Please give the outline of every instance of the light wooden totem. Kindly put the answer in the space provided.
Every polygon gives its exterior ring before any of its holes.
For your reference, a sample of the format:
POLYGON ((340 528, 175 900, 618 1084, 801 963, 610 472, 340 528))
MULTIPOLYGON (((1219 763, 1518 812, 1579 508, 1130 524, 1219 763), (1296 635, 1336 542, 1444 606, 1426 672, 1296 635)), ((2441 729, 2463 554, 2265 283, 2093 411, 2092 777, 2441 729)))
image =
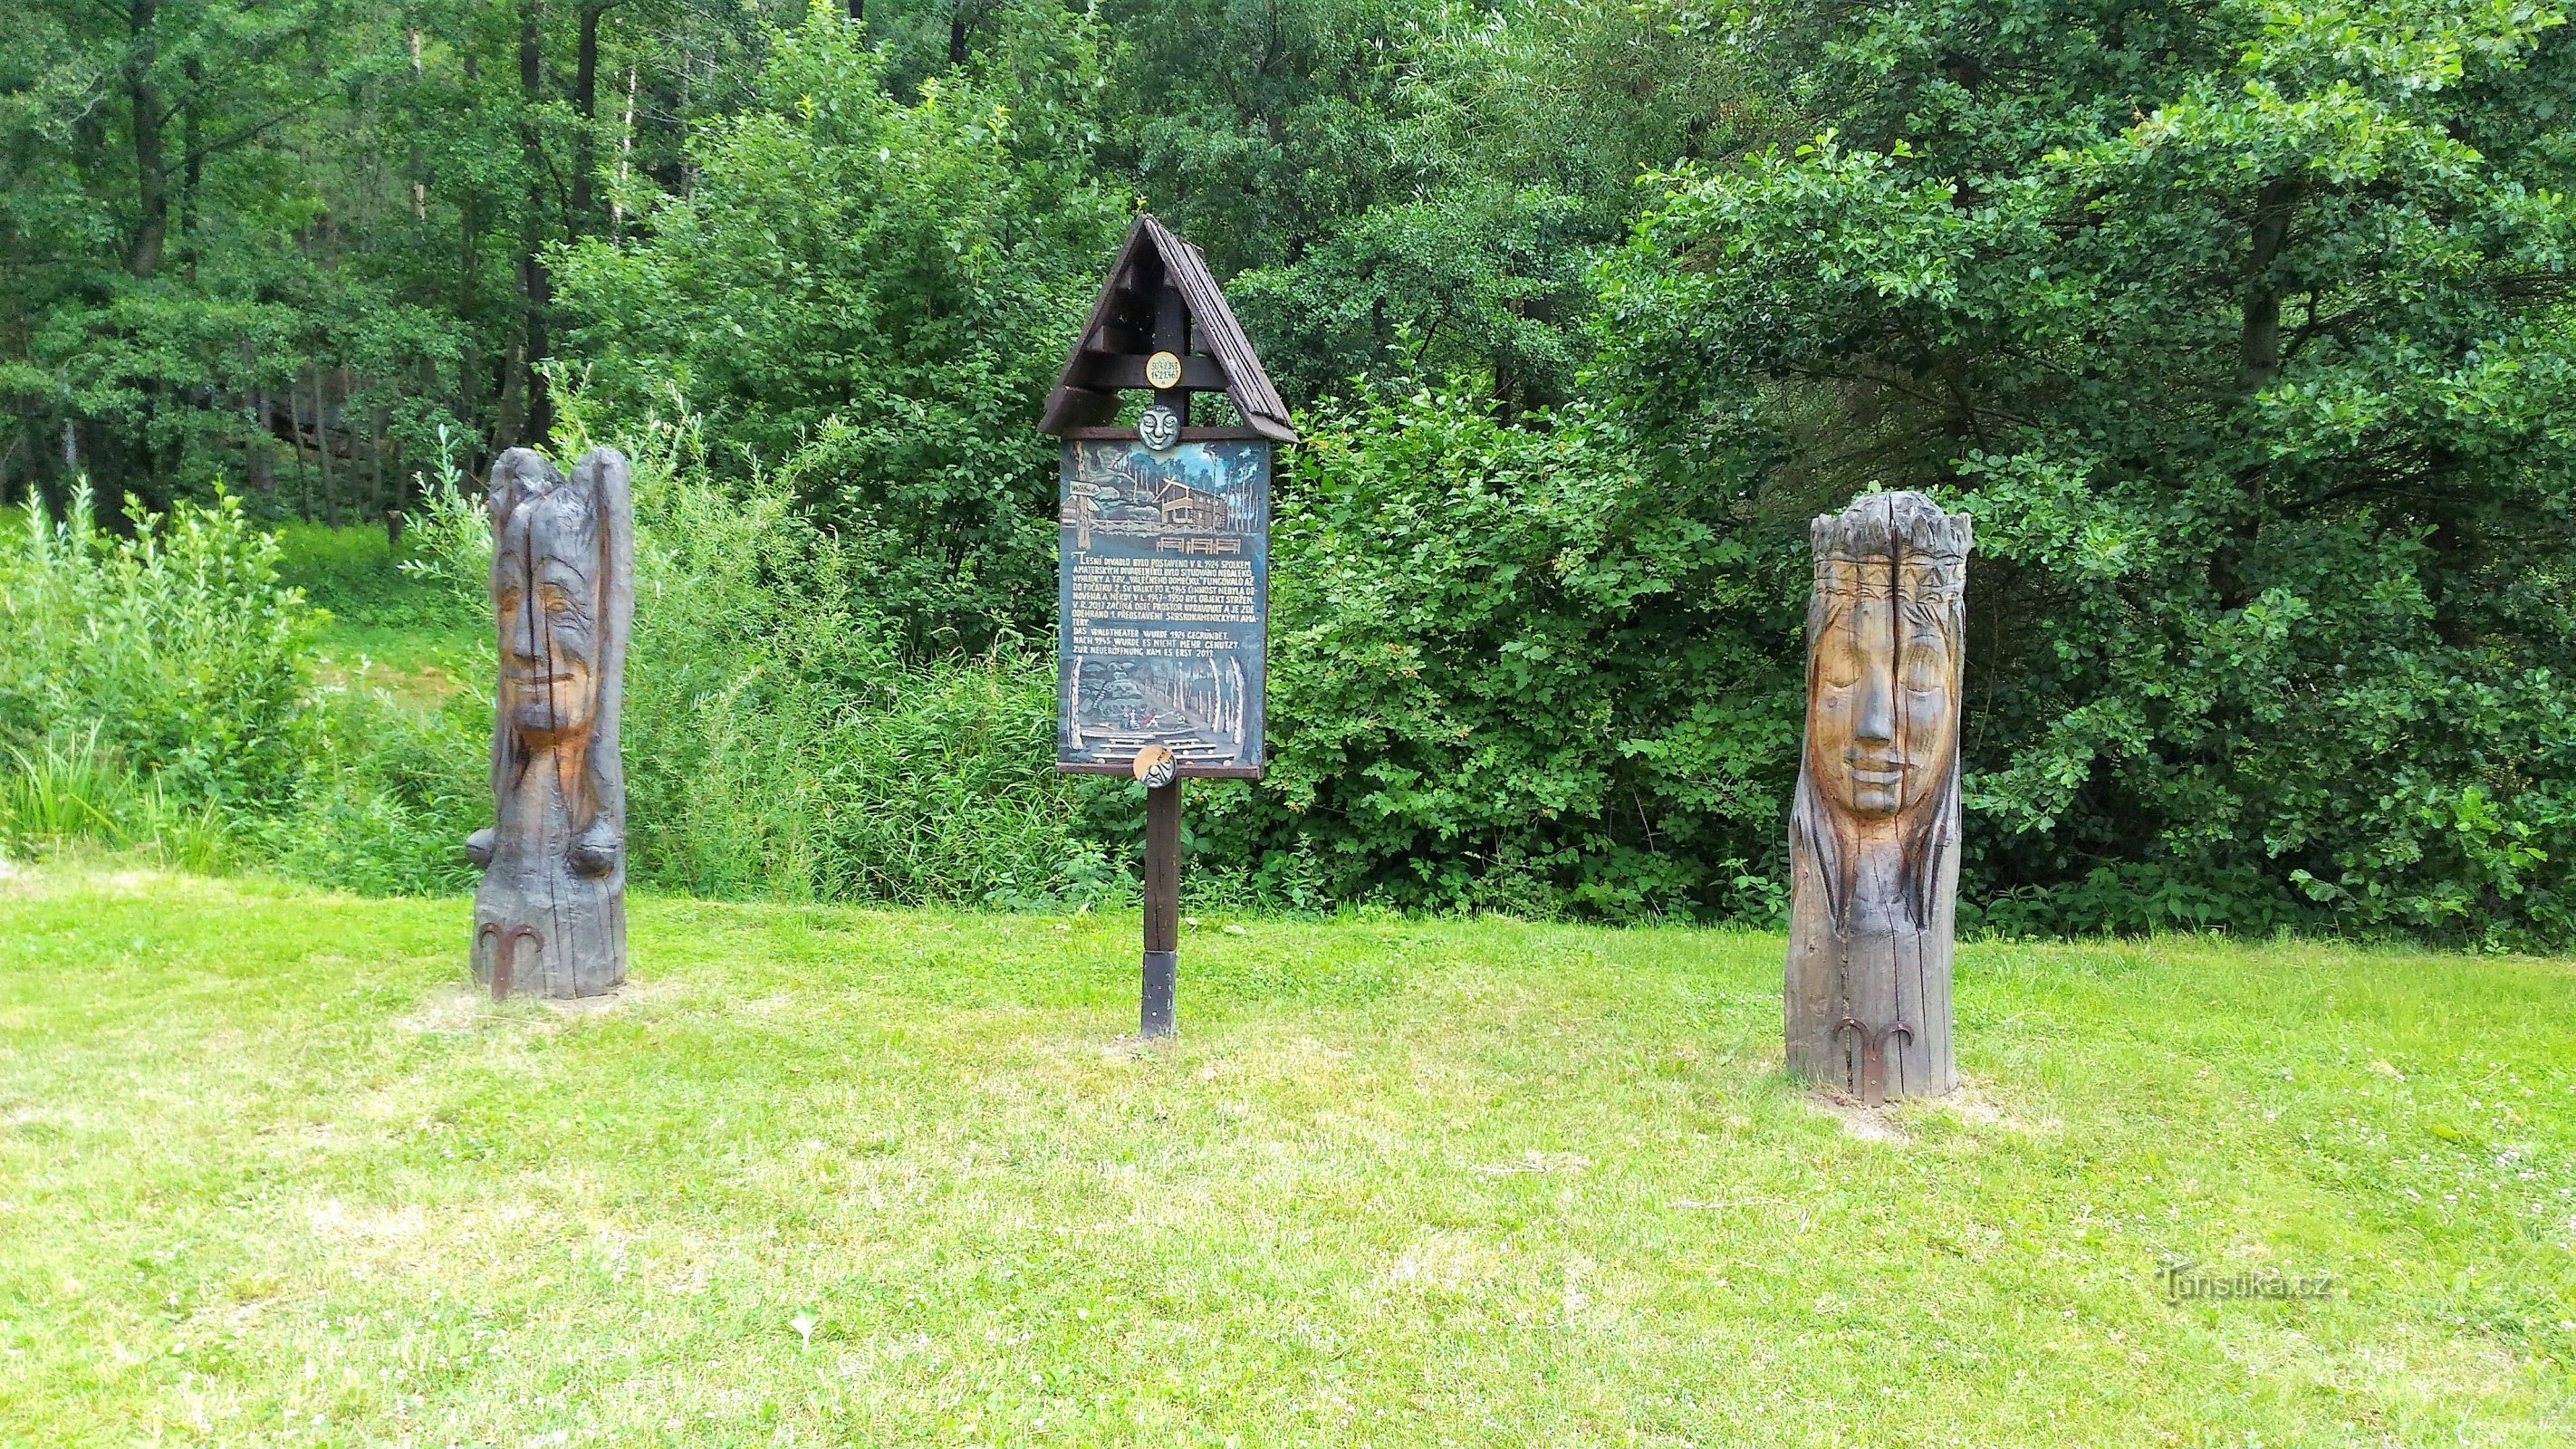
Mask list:
POLYGON ((1863 496, 1841 514, 1815 518, 1805 743, 1791 822, 1792 922, 1785 991, 1786 1052, 1791 1071, 1871 1102, 1953 1090, 1951 986, 1959 829, 1959 726, 1964 580, 1972 523, 1913 491, 1863 496))
POLYGON ((563 998, 602 994, 623 983, 626 968, 624 792, 619 730, 624 662, 633 606, 633 535, 628 463, 618 452, 601 447, 579 459, 569 479, 531 449, 509 449, 492 466, 487 500, 495 537, 490 585, 498 632, 499 684, 490 764, 497 824, 473 834, 466 849, 485 872, 476 896, 472 958, 473 978, 499 998, 514 991, 563 998))

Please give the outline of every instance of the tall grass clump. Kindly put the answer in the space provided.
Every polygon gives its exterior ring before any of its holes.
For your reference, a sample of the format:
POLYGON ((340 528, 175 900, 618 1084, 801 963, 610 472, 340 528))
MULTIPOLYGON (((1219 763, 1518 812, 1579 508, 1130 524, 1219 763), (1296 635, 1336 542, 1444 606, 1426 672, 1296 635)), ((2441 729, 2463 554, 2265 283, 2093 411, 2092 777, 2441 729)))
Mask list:
POLYGON ((362 672, 348 681, 319 688, 312 697, 313 751, 293 809, 262 823, 259 852, 285 874, 369 895, 430 895, 470 891, 477 876, 460 848, 467 834, 492 819, 487 765, 492 696, 468 691, 429 709, 401 702, 362 672))
POLYGON ((168 863, 189 869, 212 870, 227 864, 233 855, 233 821, 215 803, 176 801, 159 778, 141 776, 100 748, 95 729, 81 734, 58 733, 32 746, 10 744, 0 762, 0 847, 14 855, 32 854, 73 840, 115 848, 149 847, 168 863))
POLYGON ((238 821, 291 807, 315 743, 307 707, 313 610, 277 577, 277 540, 248 521, 235 499, 219 493, 211 505, 178 504, 167 516, 131 509, 126 533, 103 528, 85 486, 57 521, 31 498, 19 527, 0 535, 0 841, 20 852, 75 838, 114 846, 154 845, 172 862, 205 868, 228 854, 238 821))
POLYGON ((277 580, 277 540, 245 517, 235 499, 219 493, 212 505, 179 504, 165 517, 132 509, 128 534, 100 527, 90 493, 82 487, 58 522, 31 501, 22 525, 0 549, 0 738, 21 748, 67 734, 91 739, 93 751, 154 782, 173 800, 231 808, 272 808, 291 797, 311 743, 304 728, 314 614, 299 593, 277 580))

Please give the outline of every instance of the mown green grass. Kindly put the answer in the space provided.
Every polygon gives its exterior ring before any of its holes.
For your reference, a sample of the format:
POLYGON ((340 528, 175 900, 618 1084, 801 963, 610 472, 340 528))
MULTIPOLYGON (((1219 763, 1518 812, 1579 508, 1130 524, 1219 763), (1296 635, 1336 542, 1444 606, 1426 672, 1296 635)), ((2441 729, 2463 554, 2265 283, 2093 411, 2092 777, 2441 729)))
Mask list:
POLYGON ((464 901, 378 901, 69 862, 0 881, 0 1441, 15 1444, 1218 1445, 2538 1444, 2570 1440, 2576 1273, 2576 975, 2567 964, 2196 941, 1962 948, 1959 991, 1966 1096, 1853 1126, 1779 1077, 1778 939, 1759 935, 1518 925, 1204 920, 1184 931, 1181 1039, 1132 1045, 1135 920, 634 902, 634 986, 605 1006, 492 1005, 463 991, 464 901), (2168 1302, 2156 1269, 2170 1259, 2336 1276, 2323 1302, 2168 1302))
POLYGON ((408 703, 432 704, 492 668, 487 635, 440 585, 403 571, 410 547, 391 545, 381 527, 330 528, 316 523, 291 522, 280 527, 280 576, 326 614, 315 643, 325 683, 346 683, 362 677, 408 703))

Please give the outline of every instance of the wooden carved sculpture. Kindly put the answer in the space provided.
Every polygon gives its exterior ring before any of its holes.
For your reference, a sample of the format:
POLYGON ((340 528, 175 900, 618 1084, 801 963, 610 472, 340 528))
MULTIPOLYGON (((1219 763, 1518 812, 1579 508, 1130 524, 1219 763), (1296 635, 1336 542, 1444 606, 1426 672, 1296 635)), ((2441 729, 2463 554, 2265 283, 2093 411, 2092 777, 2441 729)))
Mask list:
POLYGON ((586 453, 568 479, 531 449, 509 449, 491 468, 488 499, 495 537, 490 585, 498 629, 499 684, 490 764, 497 825, 473 833, 466 850, 485 872, 475 899, 473 977, 498 999, 515 991, 559 998, 599 995, 622 984, 626 970, 624 793, 619 731, 624 661, 632 613, 633 534, 628 462, 613 449, 586 453))
POLYGON ((1951 985, 1959 828, 1959 719, 1966 560, 1972 535, 1970 516, 1947 514, 1920 493, 1864 495, 1839 516, 1820 516, 1811 524, 1815 583, 1808 616, 1808 705, 1804 749, 1791 823, 1792 921, 1785 994, 1786 1050, 1790 1070, 1874 1104, 1892 1097, 1946 1093, 1957 1085, 1952 1049, 1951 985))

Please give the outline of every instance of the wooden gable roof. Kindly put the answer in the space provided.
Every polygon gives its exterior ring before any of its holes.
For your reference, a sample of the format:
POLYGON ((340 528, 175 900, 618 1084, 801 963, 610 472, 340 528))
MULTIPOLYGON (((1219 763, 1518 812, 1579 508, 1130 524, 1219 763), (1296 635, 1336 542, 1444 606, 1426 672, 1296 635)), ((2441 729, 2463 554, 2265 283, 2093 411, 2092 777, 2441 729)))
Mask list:
POLYGON ((1155 307, 1165 289, 1177 292, 1189 316, 1191 347, 1183 357, 1183 389, 1226 392, 1248 429, 1282 443, 1298 440, 1287 409, 1226 302, 1200 251, 1147 215, 1138 216, 1050 395, 1039 430, 1059 436, 1070 429, 1111 423, 1120 407, 1120 389, 1145 387, 1144 362, 1153 351, 1155 307))

